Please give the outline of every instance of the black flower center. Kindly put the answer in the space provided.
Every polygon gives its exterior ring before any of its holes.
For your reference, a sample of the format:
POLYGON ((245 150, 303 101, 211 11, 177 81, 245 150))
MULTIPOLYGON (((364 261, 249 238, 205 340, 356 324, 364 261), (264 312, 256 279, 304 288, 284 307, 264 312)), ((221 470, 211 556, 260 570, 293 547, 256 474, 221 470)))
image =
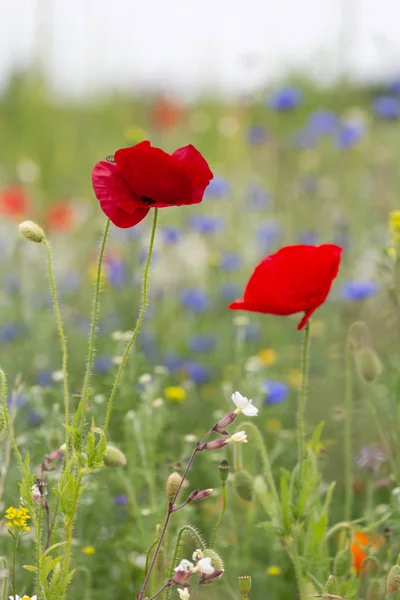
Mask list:
POLYGON ((151 198, 143 195, 139 197, 141 198, 141 200, 147 204, 155 204, 155 200, 154 200, 151 198))

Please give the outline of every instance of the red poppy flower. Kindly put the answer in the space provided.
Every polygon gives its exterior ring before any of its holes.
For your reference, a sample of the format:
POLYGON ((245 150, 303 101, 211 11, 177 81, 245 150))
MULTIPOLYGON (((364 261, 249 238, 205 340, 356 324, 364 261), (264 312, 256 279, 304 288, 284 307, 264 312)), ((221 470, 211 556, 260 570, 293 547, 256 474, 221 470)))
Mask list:
POLYGON ((15 184, 16 185, 10 185, 4 188, 0 192, 0 212, 5 215, 20 218, 25 215, 26 215, 29 209, 29 200, 23 189, 19 185, 15 184))
POLYGON ((46 222, 49 228, 53 230, 63 231, 67 231, 71 229, 74 224, 74 215, 72 206, 67 202, 61 202, 49 207, 46 212, 46 222))
POLYGON ((384 545, 385 539, 382 535, 373 532, 369 534, 359 531, 354 531, 351 542, 350 549, 353 559, 353 568, 358 575, 361 572, 363 565, 368 556, 370 550, 380 548, 384 545))
POLYGON ((204 192, 213 175, 202 155, 191 145, 178 149, 170 155, 158 148, 153 148, 147 140, 132 147, 118 150, 113 158, 115 162, 101 161, 95 165, 92 175, 93 188, 103 211, 117 227, 126 228, 134 226, 146 216, 150 209, 194 204, 202 201, 204 192))
POLYGON ((306 312, 299 324, 297 329, 303 329, 311 315, 325 300, 329 292, 333 280, 338 272, 342 248, 332 244, 325 244, 320 246, 299 245, 284 247, 277 252, 263 259, 256 268, 249 280, 244 293, 244 298, 234 302, 228 307, 233 310, 243 310, 278 315, 289 315, 301 312, 306 312))

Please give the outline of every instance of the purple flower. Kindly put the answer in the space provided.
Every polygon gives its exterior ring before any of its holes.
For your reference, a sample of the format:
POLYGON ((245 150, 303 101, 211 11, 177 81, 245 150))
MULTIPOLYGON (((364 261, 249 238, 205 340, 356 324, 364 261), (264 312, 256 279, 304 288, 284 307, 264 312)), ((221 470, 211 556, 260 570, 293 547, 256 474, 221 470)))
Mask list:
POLYGON ((375 99, 373 103, 373 108, 375 115, 379 118, 386 120, 397 120, 400 115, 400 101, 398 98, 391 96, 382 96, 375 99))
POLYGON ((108 373, 111 368, 112 368, 113 364, 112 359, 110 356, 106 355, 99 355, 101 356, 97 357, 94 363, 94 367, 93 369, 95 373, 104 374, 108 373))
POLYGON ((297 88, 291 86, 287 86, 280 89, 272 93, 267 99, 267 103, 273 110, 280 111, 287 111, 295 109, 302 101, 303 96, 301 91, 297 88))
POLYGON ((181 240, 183 233, 181 229, 177 227, 164 227, 161 231, 161 235, 163 240, 165 244, 175 245, 181 240))
POLYGON ((314 133, 320 136, 331 134, 337 130, 339 122, 338 116, 333 112, 329 110, 319 109, 321 110, 317 110, 311 114, 308 120, 308 128, 314 133))
POLYGON ((248 128, 247 133, 247 141, 250 146, 256 146, 265 144, 268 136, 267 131, 265 127, 260 125, 253 125, 248 128))
POLYGON ((380 447, 376 444, 361 447, 359 455, 355 459, 356 464, 358 465, 360 469, 371 472, 377 474, 380 469, 382 463, 387 460, 387 456, 380 447))
POLYGON ((120 506, 124 506, 128 503, 128 499, 126 495, 124 494, 121 494, 114 496, 114 500, 115 504, 120 506))
POLYGON ((349 149, 356 145, 360 140, 364 137, 366 130, 365 124, 359 120, 351 119, 341 123, 339 130, 337 134, 336 139, 337 146, 341 149, 349 149))
POLYGON ((210 352, 215 348, 216 344, 216 340, 215 336, 211 335, 194 335, 189 340, 189 347, 192 352, 210 352))
POLYGON ((182 366, 183 371, 186 373, 187 377, 191 380, 196 384, 202 384, 207 382, 210 378, 210 373, 209 369, 202 365, 193 361, 184 362, 182 366))
POLYGON ((189 226, 195 231, 199 233, 208 234, 216 233, 221 231, 225 228, 225 223, 221 217, 216 217, 205 215, 194 215, 189 218, 189 226))
POLYGON ((214 176, 214 179, 212 179, 205 191, 205 198, 211 197, 216 198, 220 198, 225 196, 229 194, 231 189, 229 184, 226 179, 220 176, 214 176))
POLYGON ((196 313, 200 313, 205 312, 210 308, 210 300, 208 294, 204 291, 200 289, 196 288, 187 288, 182 290, 180 294, 180 300, 184 307, 196 313))
POLYGON ((348 281, 341 286, 340 293, 341 298, 347 300, 355 301, 359 301, 364 300, 375 294, 379 291, 380 287, 378 283, 371 281, 348 281))
POLYGON ((287 397, 289 390, 288 384, 279 381, 269 380, 265 380, 262 385, 263 391, 265 392, 264 405, 273 405, 282 403, 287 397))
POLYGON ((226 252, 222 254, 220 265, 220 269, 227 271, 235 271, 240 269, 242 264, 242 260, 240 254, 235 252, 226 252))

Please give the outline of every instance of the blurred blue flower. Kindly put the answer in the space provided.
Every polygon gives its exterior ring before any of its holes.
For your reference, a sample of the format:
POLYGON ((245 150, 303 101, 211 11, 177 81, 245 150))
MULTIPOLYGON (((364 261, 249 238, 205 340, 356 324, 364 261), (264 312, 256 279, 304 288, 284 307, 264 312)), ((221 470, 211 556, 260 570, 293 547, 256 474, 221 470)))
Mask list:
POLYGON ((268 251, 272 245, 278 240, 281 234, 281 228, 279 224, 273 220, 262 222, 258 228, 256 235, 257 242, 264 252, 268 251))
POLYGON ((164 242, 164 243, 173 245, 178 243, 181 239, 183 234, 183 232, 180 228, 176 227, 165 227, 161 229, 161 235, 164 242))
POLYGON ((86 317, 82 316, 79 316, 75 318, 74 323, 77 330, 85 334, 88 334, 90 330, 91 324, 90 320, 86 317))
POLYGON ((250 323, 244 327, 244 338, 246 342, 255 341, 259 339, 261 333, 260 326, 254 323, 250 323))
POLYGON ((79 273, 73 271, 64 275, 59 281, 59 285, 60 291, 65 292, 71 292, 76 290, 80 287, 81 279, 79 273))
POLYGON ((184 307, 194 312, 199 313, 205 312, 209 309, 210 305, 210 300, 208 294, 204 291, 200 289, 196 288, 187 288, 182 290, 180 294, 180 300, 184 307))
POLYGON ((7 402, 7 408, 9 409, 11 408, 12 400, 13 400, 14 407, 20 408, 27 404, 28 400, 26 396, 19 394, 13 399, 12 393, 7 396, 6 404, 7 402))
POLYGON ((204 215, 194 215, 189 218, 189 225, 194 231, 207 234, 210 233, 215 233, 219 232, 224 229, 225 224, 223 219, 220 217, 216 217, 204 215))
POLYGON ((399 118, 400 114, 400 99, 392 96, 382 96, 375 99, 373 103, 373 110, 375 115, 379 118, 387 120, 395 120, 399 118))
POLYGON ((293 142, 296 147, 304 149, 310 149, 315 147, 317 140, 315 133, 309 129, 305 128, 300 130, 295 134, 293 142))
POLYGON ((21 325, 15 322, 11 322, 0 326, 0 343, 5 343, 10 342, 18 336, 21 331, 21 325))
POLYGON ((258 184, 257 183, 253 183, 248 186, 246 193, 246 198, 248 198, 248 206, 253 210, 262 210, 269 207, 272 203, 272 199, 269 193, 258 184))
POLYGON ((265 380, 262 384, 262 388, 266 395, 264 399, 264 405, 270 405, 279 404, 287 398, 289 390, 289 386, 285 383, 279 381, 269 380, 265 380))
POLYGON ((126 495, 124 494, 121 494, 114 496, 114 500, 115 504, 120 506, 124 506, 128 503, 128 499, 126 495))
POLYGON ((366 127, 364 123, 359 120, 353 119, 341 123, 339 130, 336 137, 336 142, 337 146, 341 149, 349 149, 356 145, 364 136, 366 131, 366 127))
POLYGON ((242 259, 239 253, 233 252, 224 252, 221 257, 220 265, 219 265, 222 270, 231 271, 235 271, 240 269, 242 264, 242 259))
POLYGON ((229 194, 231 190, 230 184, 228 183, 226 179, 220 176, 214 176, 214 179, 212 179, 205 191, 205 198, 209 197, 220 198, 229 194))
POLYGON ((273 110, 280 111, 294 110, 302 101, 303 97, 302 92, 297 88, 291 86, 287 86, 280 89, 276 91, 269 95, 267 99, 267 103, 273 110))
POLYGON ((394 94, 400 94, 400 78, 395 78, 389 83, 388 88, 389 91, 394 94))
POLYGON ((221 298, 229 302, 239 298, 242 292, 242 287, 238 284, 230 283, 228 283, 221 286, 221 298))
POLYGON ((189 340, 189 347, 192 352, 208 352, 214 349, 216 345, 216 337, 212 335, 193 335, 189 340))
POLYGON ((174 371, 182 367, 184 360, 182 357, 176 356, 178 355, 167 354, 164 358, 163 362, 165 367, 170 371, 174 371))
POLYGON ((248 128, 247 133, 247 140, 249 145, 254 146, 263 145, 266 141, 268 137, 267 131, 265 127, 260 125, 253 125, 248 128))
POLYGON ((155 350, 156 344, 156 339, 154 333, 148 331, 142 330, 139 335, 138 340, 140 348, 143 353, 147 355, 151 354, 155 350))
POLYGON ((378 283, 371 281, 350 281, 343 284, 340 289, 340 297, 346 300, 357 301, 366 299, 375 294, 379 291, 380 287, 378 283))
POLYGON ((207 382, 210 378, 210 372, 208 368, 198 363, 192 361, 188 361, 183 363, 182 367, 188 378, 196 384, 202 384, 207 382))
POLYGON ((43 421, 43 419, 41 415, 38 411, 32 410, 31 409, 28 413, 27 418, 28 425, 29 425, 33 427, 39 426, 43 421))
POLYGON ((335 132, 338 127, 339 119, 337 115, 332 111, 323 109, 319 109, 311 114, 308 120, 308 128, 314 133, 321 136, 331 134, 335 132))
POLYGON ((112 259, 107 261, 106 267, 107 277, 108 282, 112 287, 119 288, 123 287, 126 281, 126 270, 124 262, 121 260, 112 259))
POLYGON ((52 378, 52 374, 50 370, 45 370, 43 369, 38 372, 36 376, 36 384, 41 386, 44 387, 53 385, 54 382, 52 378))
POLYGON ((318 243, 318 235, 316 231, 309 229, 311 230, 306 230, 301 232, 300 234, 299 241, 300 244, 311 245, 317 245, 318 243))
POLYGON ((110 356, 106 355, 101 355, 96 358, 94 362, 94 366, 93 370, 95 373, 104 374, 108 373, 109 371, 113 366, 112 358, 110 356))

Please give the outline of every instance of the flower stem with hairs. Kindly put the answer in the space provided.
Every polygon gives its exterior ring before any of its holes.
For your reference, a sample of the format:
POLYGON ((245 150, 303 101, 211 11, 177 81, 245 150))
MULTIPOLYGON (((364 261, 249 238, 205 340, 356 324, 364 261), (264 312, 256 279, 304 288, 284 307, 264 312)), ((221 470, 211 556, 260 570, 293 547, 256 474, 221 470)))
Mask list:
POLYGON ((307 398, 308 372, 309 349, 310 335, 310 321, 307 321, 304 332, 304 337, 302 353, 301 368, 301 385, 299 393, 298 405, 297 422, 298 453, 299 471, 301 477, 305 452, 305 441, 304 420, 307 398))
POLYGON ((345 416, 344 447, 345 469, 345 503, 344 518, 346 522, 351 519, 353 496, 353 489, 352 485, 353 473, 352 438, 352 420, 353 398, 352 355, 349 342, 347 341, 345 353, 345 416))

